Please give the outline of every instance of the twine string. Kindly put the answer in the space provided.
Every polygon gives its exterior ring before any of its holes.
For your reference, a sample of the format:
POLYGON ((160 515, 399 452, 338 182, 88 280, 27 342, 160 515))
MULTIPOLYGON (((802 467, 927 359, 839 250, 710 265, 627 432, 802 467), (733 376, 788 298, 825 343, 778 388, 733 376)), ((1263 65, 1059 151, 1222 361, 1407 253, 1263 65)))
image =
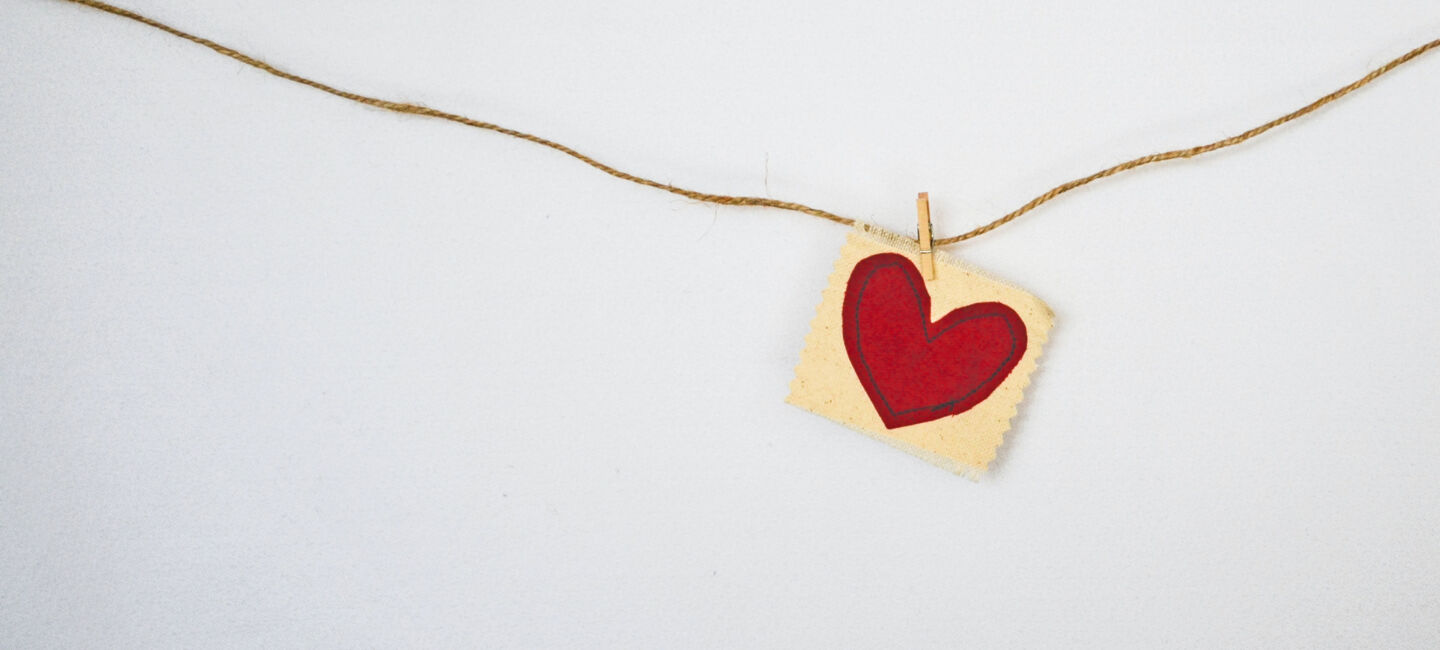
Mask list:
POLYGON ((1440 39, 1436 39, 1380 66, 1359 79, 1287 114, 1236 135, 1202 145, 1152 154, 1133 159, 1059 185, 1036 197, 1019 208, 989 223, 961 235, 935 240, 934 245, 946 245, 970 239, 989 232, 1014 220, 1066 192, 1110 176, 1150 164, 1181 158, 1189 158, 1243 143, 1272 129, 1305 116, 1357 90, 1396 68, 1440 46, 1440 39))
MULTIPOLYGON (((213 41, 184 31, 138 13, 97 0, 65 0, 138 22, 207 48, 215 52, 275 76, 358 103, 395 112, 436 118, 525 140, 565 154, 614 177, 702 202, 724 205, 766 207, 802 213, 845 225, 855 225, 855 219, 799 203, 762 197, 715 194, 692 190, 629 173, 599 161, 566 145, 529 133, 460 115, 416 104, 386 100, 347 91, 275 67, 259 59, 213 41)), ((1026 214, 1065 193, 1101 179, 1143 166, 1180 158, 1189 158, 1240 144, 1282 125, 1305 116, 1369 84, 1390 71, 1440 46, 1440 38, 1418 47, 1384 64, 1357 80, 1289 113, 1236 135, 1206 144, 1152 154, 1133 159, 1059 185, 1036 197, 1012 212, 963 234, 934 240, 933 245, 946 245, 968 240, 996 229, 1026 214)))

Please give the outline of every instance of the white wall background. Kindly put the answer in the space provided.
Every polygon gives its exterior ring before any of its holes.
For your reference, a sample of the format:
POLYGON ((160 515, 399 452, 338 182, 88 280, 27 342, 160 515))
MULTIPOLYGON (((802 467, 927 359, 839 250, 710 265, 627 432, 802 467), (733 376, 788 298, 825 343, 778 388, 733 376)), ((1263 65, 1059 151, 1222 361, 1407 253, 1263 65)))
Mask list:
MULTIPOLYGON (((8 648, 385 647, 1437 647, 1440 627, 1440 54, 1429 55, 1336 106, 1237 150, 1129 174, 1078 192, 954 252, 1036 293, 1058 312, 1053 338, 993 475, 976 485, 781 402, 844 228, 785 212, 710 207, 614 180, 555 153, 499 136, 354 105, 262 74, 157 31, 58 0, 9 0, 0 10, 0 645, 8 648)), ((698 189, 800 200, 897 229, 912 229, 914 192, 931 191, 941 236, 987 222, 1054 184, 1131 156, 1220 138, 1301 105, 1440 33, 1434 1, 984 2, 466 2, 125 0, 127 6, 348 89, 445 108, 555 138, 623 168, 698 189)))

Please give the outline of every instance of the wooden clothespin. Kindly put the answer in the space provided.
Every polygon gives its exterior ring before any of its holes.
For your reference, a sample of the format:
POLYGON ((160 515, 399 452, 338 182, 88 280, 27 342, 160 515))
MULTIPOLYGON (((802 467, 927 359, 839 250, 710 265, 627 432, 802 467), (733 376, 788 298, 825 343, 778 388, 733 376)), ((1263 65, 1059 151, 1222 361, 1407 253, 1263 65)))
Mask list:
POLYGON ((933 280, 935 276, 934 254, 933 247, 928 192, 919 192, 917 199, 918 225, 919 265, 922 276, 927 280, 933 280))

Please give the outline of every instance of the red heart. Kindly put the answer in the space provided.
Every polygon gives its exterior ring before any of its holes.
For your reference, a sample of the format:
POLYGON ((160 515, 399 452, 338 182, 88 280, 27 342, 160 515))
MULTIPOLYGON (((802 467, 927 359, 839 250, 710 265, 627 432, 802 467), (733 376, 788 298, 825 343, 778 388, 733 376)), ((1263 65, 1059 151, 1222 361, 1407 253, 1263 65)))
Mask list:
POLYGON ((851 363, 885 426, 890 429, 933 420, 963 412, 985 400, 1006 378, 1024 355, 1028 339, 1024 323, 1014 310, 999 302, 974 303, 952 311, 936 322, 930 322, 931 301, 923 279, 907 257, 885 252, 863 259, 855 266, 848 281, 843 308, 843 336, 851 363))

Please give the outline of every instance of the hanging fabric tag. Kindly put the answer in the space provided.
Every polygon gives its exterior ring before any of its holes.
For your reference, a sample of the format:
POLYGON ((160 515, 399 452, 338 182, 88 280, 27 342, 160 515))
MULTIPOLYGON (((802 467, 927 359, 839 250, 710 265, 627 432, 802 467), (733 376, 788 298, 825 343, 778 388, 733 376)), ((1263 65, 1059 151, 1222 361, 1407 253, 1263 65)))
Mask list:
POLYGON ((787 402, 877 438, 949 470, 975 479, 986 470, 1009 428, 1051 327, 1054 315, 1042 301, 1006 283, 991 279, 940 253, 935 256, 935 279, 926 281, 914 264, 920 250, 914 240, 861 224, 849 233, 805 342, 787 402))

